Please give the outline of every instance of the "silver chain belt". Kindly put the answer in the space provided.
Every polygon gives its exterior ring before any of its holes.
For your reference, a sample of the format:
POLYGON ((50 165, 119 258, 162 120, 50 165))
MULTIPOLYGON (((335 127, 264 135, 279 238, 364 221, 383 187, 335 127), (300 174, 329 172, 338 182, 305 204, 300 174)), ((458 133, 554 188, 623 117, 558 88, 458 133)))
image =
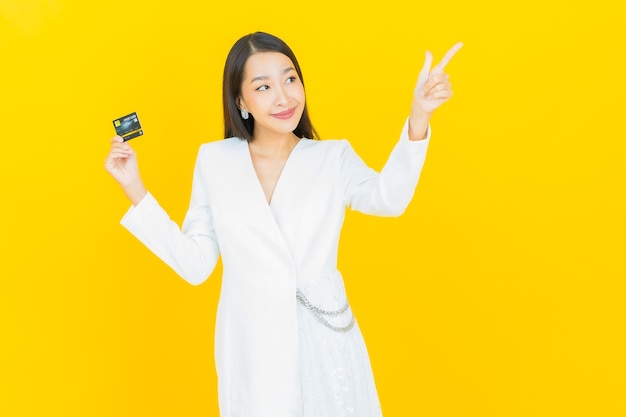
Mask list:
POLYGON ((309 301, 299 289, 297 289, 296 294, 297 300, 306 308, 313 313, 313 314, 323 325, 336 332, 347 332, 351 330, 354 325, 355 321, 354 315, 352 313, 350 322, 345 326, 334 326, 323 316, 336 317, 346 312, 349 308, 348 301, 340 310, 334 311, 329 311, 323 310, 313 305, 309 301))

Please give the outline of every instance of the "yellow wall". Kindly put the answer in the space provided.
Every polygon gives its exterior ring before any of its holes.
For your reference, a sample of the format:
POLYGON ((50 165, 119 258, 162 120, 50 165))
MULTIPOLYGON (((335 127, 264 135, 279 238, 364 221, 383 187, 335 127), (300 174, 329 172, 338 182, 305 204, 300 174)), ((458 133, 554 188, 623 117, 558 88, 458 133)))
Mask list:
POLYGON ((381 219, 350 213, 342 236, 340 262, 352 303, 366 336, 385 416, 626 416, 625 306, 624 126, 623 16, 616 1, 573 2, 385 1, 374 7, 363 1, 267 2, 241 0, 216 7, 209 1, 0 0, 0 168, 2 204, 0 291, 0 416, 201 416, 218 415, 212 340, 220 271, 199 288, 184 283, 117 223, 129 204, 103 168, 114 118, 137 110, 147 135, 133 141, 147 185, 177 221, 182 221, 188 200, 193 163, 200 143, 221 138, 221 73, 228 48, 243 34, 262 29, 284 38, 295 50, 303 66, 312 118, 324 138, 346 137, 367 162, 380 169, 404 121, 426 47, 438 58, 457 40, 466 44, 449 65, 456 97, 438 111, 432 123, 434 135, 416 199, 400 219, 381 219))

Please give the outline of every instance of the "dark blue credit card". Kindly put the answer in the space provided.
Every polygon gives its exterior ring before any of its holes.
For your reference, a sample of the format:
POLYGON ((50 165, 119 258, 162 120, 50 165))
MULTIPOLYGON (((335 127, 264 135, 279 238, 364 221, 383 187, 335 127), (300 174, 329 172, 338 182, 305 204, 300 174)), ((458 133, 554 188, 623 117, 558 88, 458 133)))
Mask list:
POLYGON ((126 141, 142 135, 143 135, 143 130, 138 118, 136 112, 132 113, 117 119, 112 122, 115 128, 116 134, 122 137, 126 141))

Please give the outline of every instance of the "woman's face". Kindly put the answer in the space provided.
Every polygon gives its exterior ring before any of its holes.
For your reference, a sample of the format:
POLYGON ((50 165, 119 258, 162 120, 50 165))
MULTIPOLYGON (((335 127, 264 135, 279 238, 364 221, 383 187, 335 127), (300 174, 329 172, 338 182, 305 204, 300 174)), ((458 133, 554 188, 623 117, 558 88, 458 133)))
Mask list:
POLYGON ((286 55, 276 52, 262 52, 251 55, 246 62, 239 101, 239 108, 247 111, 254 116, 254 138, 265 137, 279 137, 293 132, 298 125, 304 110, 305 102, 304 88, 293 63, 286 55))

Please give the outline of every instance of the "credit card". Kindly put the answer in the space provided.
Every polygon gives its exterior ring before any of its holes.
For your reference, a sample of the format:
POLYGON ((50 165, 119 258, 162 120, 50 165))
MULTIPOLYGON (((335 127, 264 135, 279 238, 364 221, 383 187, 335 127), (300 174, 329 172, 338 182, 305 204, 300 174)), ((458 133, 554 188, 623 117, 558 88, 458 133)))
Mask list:
POLYGON ((132 113, 117 119, 112 122, 115 128, 116 134, 122 137, 126 141, 142 135, 143 135, 143 130, 140 123, 136 112, 132 113))

